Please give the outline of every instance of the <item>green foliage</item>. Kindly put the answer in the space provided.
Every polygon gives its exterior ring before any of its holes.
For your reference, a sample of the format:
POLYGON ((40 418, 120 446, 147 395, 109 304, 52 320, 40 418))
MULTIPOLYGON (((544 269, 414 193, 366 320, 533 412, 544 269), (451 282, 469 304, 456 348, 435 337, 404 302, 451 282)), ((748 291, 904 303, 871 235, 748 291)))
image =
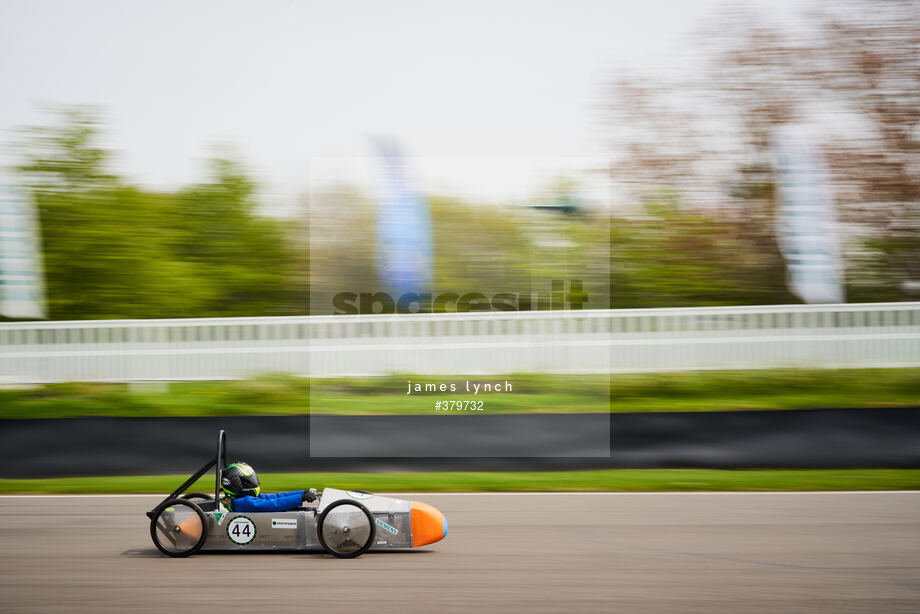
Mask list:
MULTIPOLYGON (((108 153, 96 144, 101 124, 91 111, 75 109, 63 112, 60 125, 31 129, 20 170, 35 199, 39 211, 49 313, 51 319, 80 319, 281 315, 305 313, 331 313, 335 294, 385 291, 377 277, 375 206, 369 197, 346 187, 315 195, 310 225, 259 217, 254 183, 236 161, 213 159, 210 179, 169 194, 134 187, 108 170, 108 153)), ((772 186, 761 169, 752 168, 736 188, 736 197, 748 204, 747 214, 729 217, 681 208, 673 194, 660 194, 645 203, 643 214, 611 216, 586 208, 578 216, 523 208, 477 206, 449 197, 430 198, 434 248, 432 293, 475 293, 541 297, 546 304, 553 280, 580 280, 589 299, 582 308, 627 308, 796 303, 786 286, 785 267, 772 230, 772 186)), ((907 294, 898 284, 915 258, 916 237, 905 232, 880 238, 868 248, 866 265, 850 274, 848 293, 852 300, 899 300, 907 294)), ((573 191, 570 183, 559 179, 550 192, 556 196, 573 191)))
POLYGON ((109 156, 107 151, 95 145, 95 140, 99 130, 99 121, 96 113, 93 109, 76 107, 59 111, 61 122, 58 126, 41 126, 28 129, 30 139, 27 145, 26 161, 19 169, 32 179, 32 189, 37 192, 71 192, 83 189, 93 190, 103 186, 111 187, 117 184, 117 178, 105 172, 109 156))
POLYGON ((255 213, 254 186, 237 164, 228 160, 214 160, 215 176, 210 183, 194 186, 179 193, 175 201, 174 216, 171 229, 172 249, 181 261, 195 265, 198 285, 206 297, 191 315, 245 316, 250 315, 276 315, 285 311, 286 284, 293 257, 279 222, 257 217, 255 213))
POLYGON ((438 197, 430 199, 434 249, 434 293, 451 292, 462 294, 472 291, 489 295, 499 292, 515 293, 528 290, 532 273, 527 240, 523 226, 506 213, 486 207, 474 207, 452 198, 438 197))
MULTIPOLYGON (((920 490, 920 469, 776 470, 638 469, 530 472, 349 473, 260 473, 261 482, 274 491, 297 490, 309 485, 320 489, 328 487, 348 490, 365 489, 380 493, 393 492, 564 492, 593 491, 793 491, 920 490)), ((168 493, 185 480, 187 475, 160 475, 154 476, 81 477, 36 479, 16 479, 0 478, 0 493, 168 493)), ((213 476, 204 476, 188 490, 210 492, 214 485, 213 476)))
POLYGON ((917 299, 918 289, 916 285, 920 279, 920 211, 915 210, 910 213, 913 219, 911 224, 895 230, 884 236, 873 237, 863 241, 862 249, 858 254, 851 256, 850 266, 847 272, 847 299, 852 302, 908 301, 917 299))
POLYGON ((279 223, 256 216, 252 183, 237 165, 228 160, 214 160, 214 179, 174 194, 152 192, 131 186, 107 171, 107 153, 95 144, 99 131, 98 119, 86 110, 65 111, 61 126, 30 129, 25 161, 19 168, 36 201, 41 228, 49 317, 55 319, 143 318, 234 315, 268 315, 288 312, 285 283, 293 259, 279 223))
POLYGON ((750 409, 792 410, 825 407, 874 407, 913 406, 920 397, 920 368, 897 369, 817 370, 772 370, 595 375, 511 374, 504 376, 450 378, 407 374, 381 377, 309 379, 273 373, 245 381, 170 383, 165 390, 124 384, 80 383, 54 384, 23 389, 0 389, 0 419, 55 418, 83 416, 200 416, 316 414, 339 415, 434 415, 434 401, 443 398, 484 401, 484 413, 578 413, 590 412, 707 411, 750 409), (511 382, 513 392, 466 393, 465 379, 475 382, 511 382), (456 384, 456 393, 407 393, 409 379, 414 383, 456 384))
POLYGON ((747 232, 744 226, 736 226, 717 217, 680 209, 673 199, 663 198, 646 204, 644 217, 638 218, 614 218, 610 225, 611 257, 611 305, 616 308, 671 307, 758 304, 783 304, 800 302, 787 290, 784 278, 784 264, 775 246, 747 232))

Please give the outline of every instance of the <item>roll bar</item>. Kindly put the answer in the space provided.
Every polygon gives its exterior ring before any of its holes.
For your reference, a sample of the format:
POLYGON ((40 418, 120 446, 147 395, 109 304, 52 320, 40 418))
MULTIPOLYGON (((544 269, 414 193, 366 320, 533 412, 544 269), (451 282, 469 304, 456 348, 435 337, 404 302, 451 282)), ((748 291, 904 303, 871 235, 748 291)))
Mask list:
POLYGON ((226 435, 224 430, 219 430, 217 449, 215 479, 215 501, 219 501, 221 486, 221 476, 223 468, 227 467, 226 444, 226 435))
POLYGON ((175 498, 186 491, 189 487, 206 473, 213 467, 216 467, 215 476, 215 501, 219 500, 221 485, 221 475, 223 468, 227 466, 226 459, 226 435, 224 430, 220 430, 218 435, 217 452, 215 458, 210 460, 155 507, 154 510, 148 511, 146 515, 152 519, 156 509, 165 503, 175 498))

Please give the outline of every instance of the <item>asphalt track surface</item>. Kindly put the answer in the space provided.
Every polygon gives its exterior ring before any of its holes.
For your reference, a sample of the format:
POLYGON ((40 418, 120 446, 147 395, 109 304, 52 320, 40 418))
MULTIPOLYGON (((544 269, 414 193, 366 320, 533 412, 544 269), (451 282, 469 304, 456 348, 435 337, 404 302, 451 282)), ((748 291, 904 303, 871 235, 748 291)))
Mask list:
POLYGON ((920 612, 920 492, 818 493, 408 495, 439 507, 449 519, 450 531, 445 541, 418 550, 367 554, 354 560, 338 560, 322 554, 200 554, 183 560, 161 557, 150 541, 145 513, 158 499, 154 497, 0 497, 0 610, 14 612, 151 612, 186 611, 196 606, 212 612, 439 612, 668 612, 836 612, 920 612))

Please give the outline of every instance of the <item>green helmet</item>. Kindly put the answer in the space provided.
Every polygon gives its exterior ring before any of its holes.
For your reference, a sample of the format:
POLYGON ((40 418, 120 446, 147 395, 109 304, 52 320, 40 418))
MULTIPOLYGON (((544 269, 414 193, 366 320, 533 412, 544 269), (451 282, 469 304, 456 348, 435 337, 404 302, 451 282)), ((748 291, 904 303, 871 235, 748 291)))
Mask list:
POLYGON ((255 472, 247 463, 241 462, 233 462, 221 471, 221 490, 231 499, 248 496, 258 496, 260 492, 260 484, 257 476, 255 472))

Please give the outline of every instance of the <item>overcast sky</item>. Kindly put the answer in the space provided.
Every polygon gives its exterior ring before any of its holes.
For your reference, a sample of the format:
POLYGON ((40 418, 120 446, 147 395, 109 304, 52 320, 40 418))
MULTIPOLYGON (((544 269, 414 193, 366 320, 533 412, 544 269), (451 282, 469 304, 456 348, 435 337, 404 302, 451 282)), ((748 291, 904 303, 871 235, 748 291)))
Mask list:
POLYGON ((117 150, 117 167, 137 183, 168 189, 203 178, 203 161, 216 143, 231 143, 270 197, 283 201, 334 178, 361 182, 362 157, 372 154, 367 135, 394 135, 401 140, 426 188, 497 200, 521 198, 537 190, 546 174, 589 166, 605 152, 600 132, 605 85, 615 70, 656 71, 688 58, 687 34, 722 5, 718 0, 564 1, 470 0, 450 3, 419 0, 383 2, 231 1, 3 1, 0 5, 0 163, 9 164, 13 128, 47 121, 41 105, 98 104, 109 124, 105 144, 117 150))

